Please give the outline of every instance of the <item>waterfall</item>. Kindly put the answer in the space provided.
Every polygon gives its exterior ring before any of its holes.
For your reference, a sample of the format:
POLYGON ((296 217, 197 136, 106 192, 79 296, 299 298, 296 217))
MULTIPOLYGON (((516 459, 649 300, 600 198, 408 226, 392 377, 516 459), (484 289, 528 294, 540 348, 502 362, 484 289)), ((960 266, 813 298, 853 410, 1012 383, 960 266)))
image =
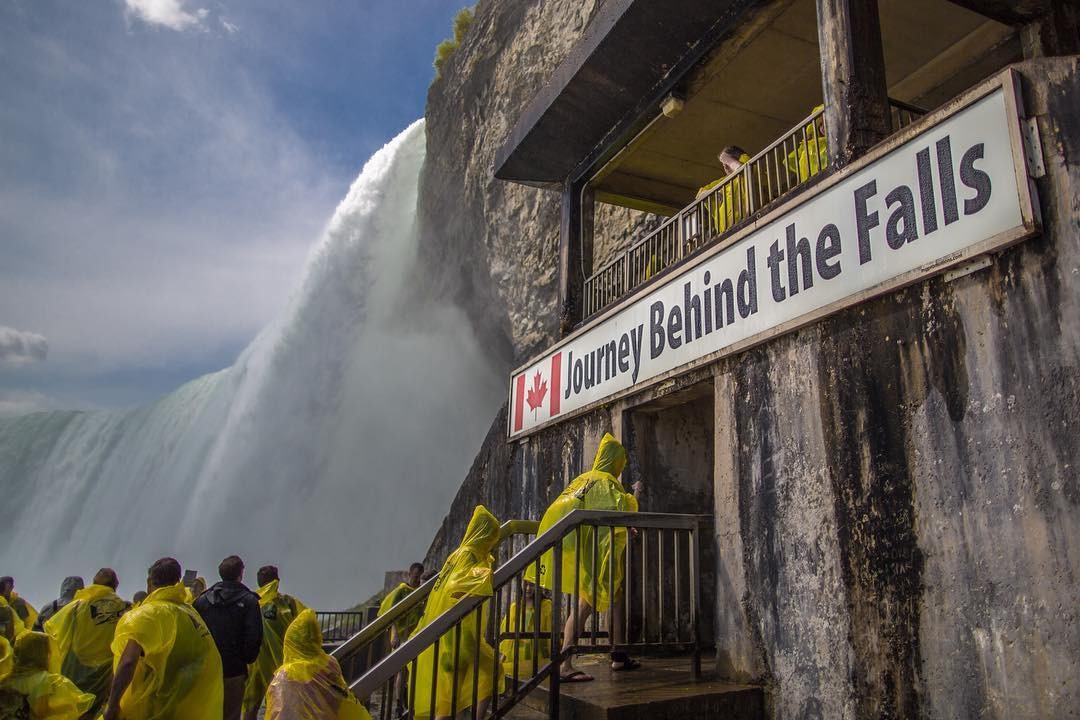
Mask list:
POLYGON ((487 357, 461 310, 423 297, 427 282, 415 264, 417 183, 424 156, 424 127, 421 119, 372 156, 336 210, 308 261, 303 281, 282 315, 270 323, 227 369, 193 380, 150 406, 128 411, 48 412, 0 420, 0 573, 16 576, 16 590, 38 604, 55 597, 64 575, 90 577, 102 565, 116 568, 126 597, 144 586, 146 569, 156 558, 170 554, 214 583, 219 559, 236 552, 244 559, 249 586, 260 564, 279 565, 283 589, 322 609, 342 609, 380 589, 384 569, 402 568, 423 555, 503 397, 502 378, 487 357))

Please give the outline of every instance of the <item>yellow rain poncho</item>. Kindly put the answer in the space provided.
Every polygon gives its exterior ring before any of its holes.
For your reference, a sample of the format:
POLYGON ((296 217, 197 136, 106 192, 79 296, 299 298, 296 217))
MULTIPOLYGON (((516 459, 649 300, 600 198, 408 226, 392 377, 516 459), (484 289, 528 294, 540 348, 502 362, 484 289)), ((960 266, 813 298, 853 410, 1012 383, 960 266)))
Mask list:
POLYGON ((14 658, 11 644, 4 638, 0 636, 0 684, 9 676, 13 669, 14 665, 14 658))
MULTIPOLYGON (((580 526, 581 550, 579 555, 577 545, 577 533, 571 532, 563 539, 561 588, 553 588, 553 554, 550 550, 542 556, 540 568, 540 586, 571 595, 575 594, 575 567, 579 568, 578 593, 592 606, 603 613, 610 607, 609 583, 617 597, 622 586, 627 532, 626 528, 616 528, 613 539, 611 529, 580 526), (596 580, 596 598, 592 597, 594 576, 596 580), (597 553, 594 558, 594 533, 597 553)), ((611 434, 605 434, 600 443, 592 469, 576 477, 545 512, 540 524, 538 535, 543 533, 572 511, 576 509, 636 512, 638 508, 636 497, 625 491, 618 477, 626 465, 626 450, 611 434)), ((525 571, 525 579, 535 583, 533 565, 525 571)))
POLYGON ((32 605, 13 591, 11 594, 11 599, 10 604, 15 610, 26 629, 32 629, 36 623, 39 613, 32 605))
POLYGON ((120 715, 126 720, 222 720, 223 682, 221 659, 209 631, 199 615, 185 600, 185 588, 178 583, 152 591, 141 605, 124 614, 116 628, 112 646, 114 669, 130 639, 136 641, 143 652, 131 684, 120 701, 120 715))
MULTIPOLYGON (((804 182, 827 168, 829 164, 827 139, 816 121, 803 126, 801 132, 796 135, 799 139, 796 148, 787 155, 785 166, 789 172, 798 176, 800 182, 804 182)), ((812 110, 814 114, 823 109, 823 105, 819 105, 812 110)))
MULTIPOLYGON (((521 620, 521 631, 518 630, 519 612, 518 601, 513 602, 507 615, 503 617, 500 627, 501 632, 519 632, 523 634, 531 634, 536 630, 534 602, 530 599, 524 599, 521 620)), ((540 625, 539 632, 548 634, 548 638, 540 638, 538 642, 537 669, 541 668, 550 661, 551 657, 552 602, 543 598, 540 602, 540 625)), ((537 641, 530 637, 529 639, 517 638, 518 669, 517 678, 527 678, 532 677, 532 662, 537 641)), ((500 642, 499 649, 505 676, 514 676, 514 657, 515 639, 505 639, 500 642)))
MULTIPOLYGON (((418 624, 423 614, 424 606, 421 602, 393 624, 400 643, 408 638, 418 624)), ((406 599, 416 588, 403 581, 384 598, 379 607, 378 616, 382 616, 398 603, 406 599)))
POLYGON ((96 696, 95 708, 100 707, 108 698, 112 677, 113 655, 111 646, 118 621, 128 608, 128 603, 122 599, 109 587, 95 584, 76 592, 73 599, 45 622, 44 630, 53 639, 60 661, 60 672, 84 692, 96 696))
POLYGON ((14 643, 17 637, 27 630, 23 623, 14 609, 7 603, 6 599, 0 596, 0 636, 7 640, 10 644, 14 643))
POLYGON ((283 650, 283 663, 275 674, 266 694, 266 709, 265 720, 371 720, 368 712, 349 691, 337 661, 322 650, 322 635, 314 610, 303 609, 285 632, 283 650))
POLYGON ((80 691, 70 680, 49 670, 51 641, 45 633, 25 632, 16 641, 14 649, 14 664, 8 677, 0 683, 0 717, 26 718, 30 720, 77 720, 90 709, 94 701, 94 696, 80 691))
MULTIPOLYGON (((706 233, 706 239, 724 232, 745 217, 746 193, 741 174, 733 177, 727 176, 718 179, 699 189, 698 193, 699 197, 710 192, 722 183, 728 182, 721 192, 714 197, 706 201, 705 208, 707 212, 707 216, 711 221, 706 233)), ((739 158, 739 162, 744 165, 750 160, 750 156, 744 153, 739 158)))
MULTIPOLYGON (((434 647, 429 648, 418 656, 415 679, 410 676, 410 683, 415 683, 415 690, 410 686, 410 694, 415 692, 414 719, 451 714, 454 686, 458 688, 456 710, 460 712, 472 706, 474 667, 479 642, 479 669, 476 696, 480 702, 491 697, 494 691, 502 691, 502 677, 493 678, 495 650, 483 637, 482 630, 486 625, 486 605, 479 626, 475 612, 469 614, 460 624, 460 647, 455 649, 455 630, 450 630, 440 638, 438 659, 434 658, 434 647), (431 687, 437 675, 436 708, 431 708, 431 687), (455 655, 457 659, 457 672, 455 676, 455 655)), ((460 546, 447 559, 426 602, 425 611, 416 630, 424 628, 466 596, 490 597, 493 593, 492 581, 493 551, 499 540, 499 522, 486 508, 477 505, 460 546)))
POLYGON ((260 609, 263 620, 263 639, 257 661, 250 665, 243 701, 243 710, 257 709, 262 703, 268 686, 283 661, 283 649, 286 632, 292 622, 307 607, 291 596, 279 593, 279 580, 274 580, 258 588, 260 609))

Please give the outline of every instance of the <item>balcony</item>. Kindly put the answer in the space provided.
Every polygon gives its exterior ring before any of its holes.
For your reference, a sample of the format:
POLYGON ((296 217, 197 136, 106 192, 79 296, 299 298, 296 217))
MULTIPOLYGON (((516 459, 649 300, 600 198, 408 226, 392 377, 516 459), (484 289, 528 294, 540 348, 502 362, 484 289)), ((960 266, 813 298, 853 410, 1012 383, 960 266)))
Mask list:
MULTIPOLYGON (((607 307, 631 291, 704 248, 718 242, 737 228, 795 190, 806 185, 828 169, 824 108, 819 106, 812 113, 755 155, 736 172, 728 176, 704 195, 663 221, 661 225, 627 248, 585 280, 583 297, 584 315, 586 319, 607 307)), ((889 102, 892 128, 895 132, 911 124, 924 115, 926 110, 891 98, 889 102)))

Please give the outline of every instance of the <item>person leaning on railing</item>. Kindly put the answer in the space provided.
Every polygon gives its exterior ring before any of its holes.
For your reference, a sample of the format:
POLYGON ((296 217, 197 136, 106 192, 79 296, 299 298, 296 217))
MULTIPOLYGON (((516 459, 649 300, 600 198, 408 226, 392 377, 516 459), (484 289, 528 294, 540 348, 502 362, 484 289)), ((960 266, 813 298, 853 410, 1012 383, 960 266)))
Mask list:
POLYGON ((816 175, 828 167, 828 152, 824 121, 824 116, 821 112, 825 106, 819 105, 813 109, 811 115, 817 115, 814 119, 797 130, 796 137, 797 143, 794 150, 788 153, 785 163, 786 169, 791 173, 798 176, 799 182, 804 182, 816 175))
POLYGON ((702 187, 698 191, 694 201, 699 201, 708 196, 714 195, 705 201, 701 217, 709 223, 704 240, 726 231, 730 227, 743 219, 747 190, 744 186, 743 178, 736 173, 750 160, 749 155, 739 146, 732 145, 724 148, 717 156, 725 171, 725 175, 702 187), (723 183, 723 188, 715 194, 714 190, 723 183))

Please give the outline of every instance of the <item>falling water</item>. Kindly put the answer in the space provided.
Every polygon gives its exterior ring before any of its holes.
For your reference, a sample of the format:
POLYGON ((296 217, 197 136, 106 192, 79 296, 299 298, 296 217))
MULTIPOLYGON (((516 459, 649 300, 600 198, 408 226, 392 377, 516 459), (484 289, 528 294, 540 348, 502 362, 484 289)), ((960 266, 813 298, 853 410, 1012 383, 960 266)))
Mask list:
POLYGON ((21 593, 38 602, 53 598, 65 574, 91 575, 100 566, 116 567, 127 596, 143 586, 146 568, 155 558, 169 554, 215 581, 217 561, 228 554, 239 553, 247 563, 249 584, 259 564, 279 565, 284 589, 323 609, 352 606, 382 586, 382 572, 421 558, 502 397, 501 380, 459 309, 422 299, 426 281, 415 265, 417 182, 424 155, 424 123, 419 120, 371 157, 330 221, 287 310, 260 333, 232 367, 190 382, 148 407, 124 412, 50 412, 0 421, 0 574, 14 574, 21 593))

